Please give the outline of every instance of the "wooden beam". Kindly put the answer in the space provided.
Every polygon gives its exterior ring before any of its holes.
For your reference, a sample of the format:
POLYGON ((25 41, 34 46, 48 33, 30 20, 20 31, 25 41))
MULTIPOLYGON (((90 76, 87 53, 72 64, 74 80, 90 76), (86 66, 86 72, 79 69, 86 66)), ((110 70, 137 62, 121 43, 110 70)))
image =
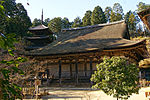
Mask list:
POLYGON ((61 60, 59 60, 59 83, 61 86, 61 70, 62 72, 61 66, 62 68, 61 64, 61 60))

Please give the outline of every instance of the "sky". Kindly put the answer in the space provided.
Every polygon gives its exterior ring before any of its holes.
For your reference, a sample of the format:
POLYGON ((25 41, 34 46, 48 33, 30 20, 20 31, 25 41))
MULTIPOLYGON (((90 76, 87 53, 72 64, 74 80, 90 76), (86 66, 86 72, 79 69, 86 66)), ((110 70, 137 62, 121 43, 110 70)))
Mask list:
POLYGON ((73 21, 76 17, 80 17, 82 20, 82 18, 87 10, 89 10, 93 11, 95 7, 99 5, 103 10, 104 11, 107 6, 113 7, 114 3, 120 3, 123 8, 124 12, 125 13, 131 10, 133 11, 137 9, 137 6, 139 2, 143 2, 147 4, 150 4, 150 0, 16 0, 17 3, 22 3, 27 11, 29 16, 33 22, 34 18, 42 19, 41 18, 42 9, 43 9, 44 19, 49 18, 51 19, 55 17, 59 17, 63 18, 66 17, 70 20, 68 21, 73 21), (26 4, 29 3, 29 5, 26 4))

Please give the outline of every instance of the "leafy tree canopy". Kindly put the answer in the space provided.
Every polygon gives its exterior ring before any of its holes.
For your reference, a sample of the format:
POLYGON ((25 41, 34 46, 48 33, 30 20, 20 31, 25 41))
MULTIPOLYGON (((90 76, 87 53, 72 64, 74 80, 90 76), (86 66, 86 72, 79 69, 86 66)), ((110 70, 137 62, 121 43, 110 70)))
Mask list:
POLYGON ((94 88, 98 88, 105 92, 108 95, 112 95, 118 99, 118 98, 122 98, 123 99, 127 98, 134 93, 138 93, 139 88, 137 83, 139 80, 138 76, 139 70, 136 66, 135 64, 131 64, 126 60, 128 59, 118 57, 114 57, 110 58, 111 59, 105 57, 103 60, 103 62, 97 65, 97 70, 92 76, 91 81, 94 81, 95 83, 94 88))
POLYGON ((82 23, 81 19, 79 18, 81 17, 76 17, 74 20, 73 25, 72 23, 72 28, 81 27, 82 23))
POLYGON ((1 19, 0 25, 1 27, 0 28, 1 32, 8 34, 11 33, 15 33, 17 34, 16 37, 20 37, 21 35, 21 37, 25 36, 27 32, 29 27, 31 26, 31 22, 29 16, 28 17, 27 12, 24 7, 21 3, 16 4, 15 0, 5 0, 2 5, 3 5, 4 9, 5 7, 4 15, 5 13, 5 17, 2 18, 1 16, 0 21, 1 19))
MULTIPOLYGON (((22 75, 23 73, 21 69, 20 71, 19 67, 18 69, 20 62, 24 62, 25 60, 24 58, 20 57, 16 57, 12 50, 14 49, 14 47, 13 43, 17 41, 16 40, 14 37, 15 36, 14 34, 10 34, 4 35, 4 34, 0 32, 0 50, 2 51, 2 49, 6 49, 9 55, 13 57, 13 59, 9 60, 10 59, 4 60, 7 58, 1 57, 0 62, 0 76, 1 74, 0 79, 0 100, 9 100, 22 99, 21 89, 18 85, 13 82, 13 78, 18 74, 22 75)), ((4 11, 5 11, 2 4, 1 4, 2 2, 0 1, 0 12, 1 10, 0 14, 1 18, 9 17, 7 15, 7 13, 5 16, 4 11)), ((2 56, 3 53, 1 52, 0 55, 2 56)), ((6 53, 5 54, 6 56, 6 53)))
POLYGON ((116 15, 118 13, 122 15, 123 15, 123 10, 122 6, 118 3, 115 3, 113 6, 113 11, 116 15))
POLYGON ((62 20, 62 29, 65 28, 70 28, 70 23, 68 18, 66 17, 65 16, 62 20))
POLYGON ((48 25, 49 29, 53 32, 55 33, 59 33, 61 31, 62 27, 62 18, 60 17, 56 17, 51 20, 50 21, 48 25))
POLYGON ((42 23, 41 20, 42 19, 39 19, 35 18, 32 23, 32 27, 34 27, 40 25, 42 23))
POLYGON ((146 4, 142 2, 138 2, 140 3, 137 5, 138 10, 137 8, 138 13, 139 12, 148 8, 150 8, 150 4, 146 4))
POLYGON ((92 13, 89 9, 88 12, 87 10, 82 20, 83 22, 83 26, 86 26, 91 25, 91 17, 92 13))
POLYGON ((121 5, 119 3, 115 3, 113 6, 113 11, 111 11, 110 21, 112 22, 122 20, 123 18, 123 14, 124 16, 123 11, 123 9, 121 5))
POLYGON ((131 36, 134 37, 136 35, 139 35, 137 34, 136 33, 137 28, 137 24, 138 24, 140 20, 137 14, 137 13, 130 11, 126 13, 125 18, 126 23, 128 23, 127 26, 128 24, 128 29, 131 36))
POLYGON ((91 19, 91 23, 92 25, 99 24, 106 23, 106 18, 104 13, 101 7, 100 6, 96 6, 93 11, 92 14, 91 19))
POLYGON ((105 15, 107 22, 110 22, 110 17, 112 10, 112 8, 110 7, 106 7, 104 13, 105 11, 105 15))

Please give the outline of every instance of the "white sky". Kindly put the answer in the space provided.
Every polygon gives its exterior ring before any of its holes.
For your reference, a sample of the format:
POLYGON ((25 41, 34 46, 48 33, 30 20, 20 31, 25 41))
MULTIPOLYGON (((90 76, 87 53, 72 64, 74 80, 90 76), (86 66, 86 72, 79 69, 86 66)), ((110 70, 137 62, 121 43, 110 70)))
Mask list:
POLYGON ((82 18, 87 10, 89 10, 93 11, 94 7, 98 6, 98 5, 102 7, 103 11, 104 11, 107 6, 113 7, 113 4, 116 3, 120 3, 123 8, 124 12, 125 13, 131 10, 133 11, 137 9, 136 5, 141 1, 147 4, 150 4, 150 0, 16 0, 17 3, 22 3, 27 11, 28 11, 28 14, 33 22, 34 17, 35 18, 41 19, 41 13, 43 8, 44 12, 44 19, 49 18, 51 19, 55 17, 65 17, 69 18, 70 21, 73 21, 78 15, 81 19, 82 18), (27 5, 27 3, 28 1, 30 5, 27 5))

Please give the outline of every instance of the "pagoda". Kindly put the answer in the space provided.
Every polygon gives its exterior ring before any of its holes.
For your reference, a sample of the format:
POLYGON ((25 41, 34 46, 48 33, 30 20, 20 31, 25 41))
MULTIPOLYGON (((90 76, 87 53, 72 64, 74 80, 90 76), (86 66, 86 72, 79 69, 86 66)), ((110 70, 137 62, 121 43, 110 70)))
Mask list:
POLYGON ((40 48, 47 45, 53 41, 53 40, 52 36, 53 38, 53 33, 49 28, 44 25, 43 24, 43 11, 42 9, 41 24, 35 27, 33 27, 29 28, 29 33, 30 31, 33 35, 29 37, 24 38, 26 39, 26 45, 25 49, 27 50, 31 50, 40 48))

